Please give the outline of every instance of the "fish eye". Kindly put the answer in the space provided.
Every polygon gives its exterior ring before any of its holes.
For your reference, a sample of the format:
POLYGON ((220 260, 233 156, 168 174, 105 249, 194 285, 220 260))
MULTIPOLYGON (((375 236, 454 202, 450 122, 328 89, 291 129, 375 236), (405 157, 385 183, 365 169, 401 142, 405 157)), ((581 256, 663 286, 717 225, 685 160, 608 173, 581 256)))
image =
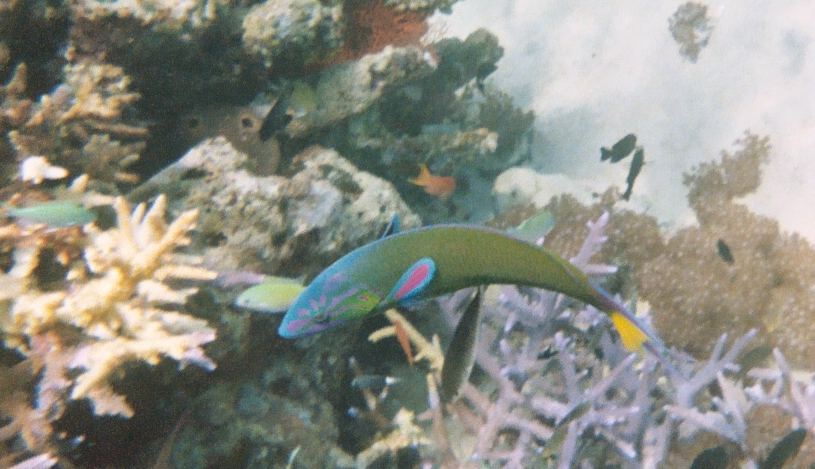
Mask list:
POLYGON ((185 122, 186 126, 189 130, 193 130, 197 128, 201 125, 200 119, 198 117, 194 116, 190 116, 185 122))
POLYGON ((314 317, 314 321, 321 324, 327 322, 330 318, 327 312, 325 311, 319 311, 314 317))
POLYGON ((241 119, 241 126, 245 129, 249 129, 253 127, 254 127, 254 122, 251 118, 247 117, 245 117, 241 119))

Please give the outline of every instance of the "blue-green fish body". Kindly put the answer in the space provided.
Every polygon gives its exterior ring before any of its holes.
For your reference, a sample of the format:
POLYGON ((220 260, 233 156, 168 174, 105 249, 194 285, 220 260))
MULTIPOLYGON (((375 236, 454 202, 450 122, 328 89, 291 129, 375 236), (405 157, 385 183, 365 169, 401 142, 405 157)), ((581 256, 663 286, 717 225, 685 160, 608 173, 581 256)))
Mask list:
POLYGON ((75 226, 81 226, 92 222, 96 220, 96 216, 92 211, 77 203, 68 201, 51 201, 27 207, 15 207, 8 205, 6 207, 6 215, 12 217, 29 222, 45 224, 50 227, 59 228, 75 226))
POLYGON ((552 230, 555 225, 555 219, 553 214, 547 210, 542 210, 524 221, 516 227, 507 230, 507 233, 516 238, 531 244, 536 244, 542 238, 552 230))

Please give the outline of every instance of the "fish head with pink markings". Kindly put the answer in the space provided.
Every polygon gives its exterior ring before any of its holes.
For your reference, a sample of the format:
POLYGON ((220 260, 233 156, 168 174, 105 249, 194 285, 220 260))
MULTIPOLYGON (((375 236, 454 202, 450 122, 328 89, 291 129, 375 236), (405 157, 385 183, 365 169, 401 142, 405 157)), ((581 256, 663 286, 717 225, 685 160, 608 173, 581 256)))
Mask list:
POLYGON ((285 338, 294 338, 319 332, 342 325, 348 322, 364 318, 377 308, 382 301, 382 295, 366 285, 351 278, 347 269, 329 268, 317 277, 298 297, 287 312, 279 328, 279 334, 285 338))

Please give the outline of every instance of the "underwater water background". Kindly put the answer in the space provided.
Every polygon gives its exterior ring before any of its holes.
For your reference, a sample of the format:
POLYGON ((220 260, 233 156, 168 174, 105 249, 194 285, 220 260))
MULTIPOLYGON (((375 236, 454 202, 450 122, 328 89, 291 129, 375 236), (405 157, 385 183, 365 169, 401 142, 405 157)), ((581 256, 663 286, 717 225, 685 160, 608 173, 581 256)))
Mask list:
POLYGON ((633 131, 647 150, 649 164, 637 184, 645 196, 637 205, 664 220, 683 225, 693 220, 686 206, 681 173, 726 148, 746 129, 771 136, 774 155, 765 169, 761 187, 746 199, 750 208, 777 219, 785 230, 794 230, 815 241, 815 223, 810 201, 815 200, 815 115, 815 58, 812 45, 815 38, 815 5, 808 1, 721 1, 708 4, 714 26, 708 43, 694 63, 681 56, 668 30, 668 20, 682 2, 662 1, 590 2, 515 0, 470 0, 453 5, 454 13, 447 21, 451 34, 464 34, 476 25, 486 26, 498 36, 507 51, 492 78, 520 104, 536 111, 536 127, 542 132, 535 149, 537 168, 588 179, 625 177, 624 168, 596 165, 597 149, 633 131))

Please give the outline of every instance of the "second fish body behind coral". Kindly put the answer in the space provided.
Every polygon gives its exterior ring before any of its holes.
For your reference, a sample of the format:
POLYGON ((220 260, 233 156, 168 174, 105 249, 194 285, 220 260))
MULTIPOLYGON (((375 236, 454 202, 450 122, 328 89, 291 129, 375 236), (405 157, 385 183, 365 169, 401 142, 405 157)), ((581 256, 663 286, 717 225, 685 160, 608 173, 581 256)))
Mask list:
POLYGON ((222 136, 226 138, 236 150, 248 155, 254 164, 256 175, 271 175, 277 172, 281 156, 278 142, 275 138, 261 139, 261 131, 264 121, 252 108, 241 106, 212 106, 198 109, 183 116, 181 122, 180 135, 186 145, 192 146, 207 138, 222 136))
POLYGON ((454 177, 433 175, 425 164, 419 164, 420 172, 417 177, 407 180, 413 184, 418 185, 423 187, 426 193, 441 198, 445 198, 451 195, 454 191, 456 187, 456 180, 454 177))
POLYGON ((235 305, 240 307, 259 312, 276 313, 281 313, 286 311, 305 288, 300 280, 284 277, 270 276, 265 278, 259 283, 243 291, 235 300, 235 305))
POLYGON ((555 227, 555 219, 553 214, 547 210, 543 210, 528 218, 516 227, 506 230, 507 234, 531 244, 542 244, 544 237, 555 227))

